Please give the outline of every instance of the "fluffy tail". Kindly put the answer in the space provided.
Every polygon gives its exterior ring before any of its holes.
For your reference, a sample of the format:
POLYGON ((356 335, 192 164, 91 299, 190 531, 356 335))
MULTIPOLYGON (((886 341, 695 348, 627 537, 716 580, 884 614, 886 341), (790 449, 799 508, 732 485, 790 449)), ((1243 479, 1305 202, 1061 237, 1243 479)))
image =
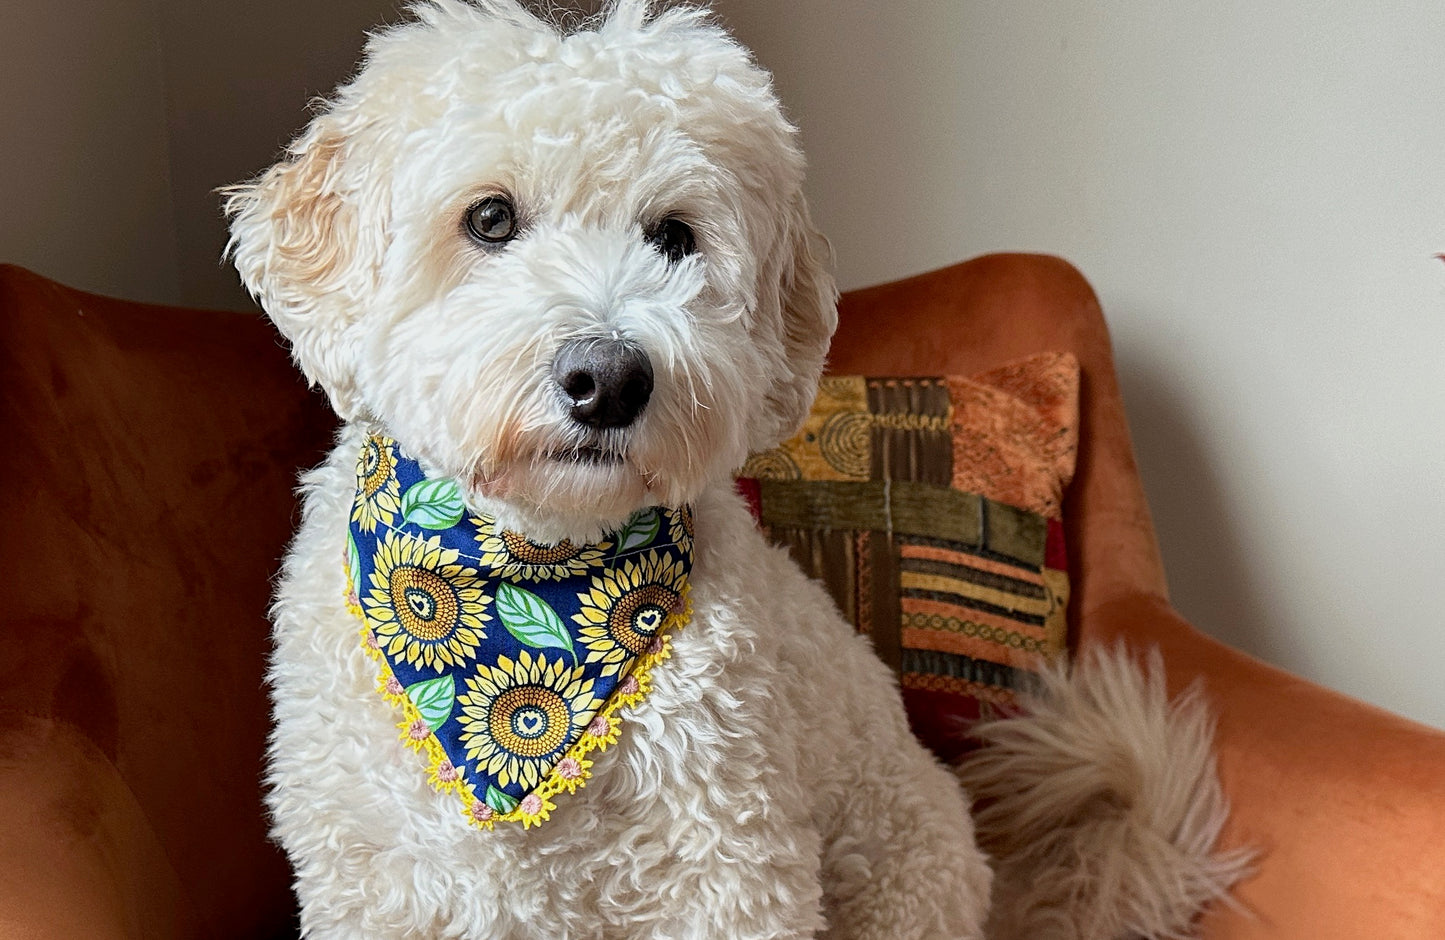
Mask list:
POLYGON ((1036 690, 1025 696, 1026 715, 988 722, 974 730, 986 746, 964 762, 959 775, 980 805, 976 818, 980 841, 996 860, 995 888, 988 936, 993 940, 1113 940, 1117 938, 1187 938, 1198 913, 1249 871, 1252 856, 1248 851, 1216 852, 1214 847, 1229 810, 1216 775, 1212 747, 1214 722, 1197 683, 1170 704, 1165 687, 1162 660, 1156 649, 1141 668, 1122 647, 1087 652, 1070 669, 1061 666, 1045 672, 1036 690))

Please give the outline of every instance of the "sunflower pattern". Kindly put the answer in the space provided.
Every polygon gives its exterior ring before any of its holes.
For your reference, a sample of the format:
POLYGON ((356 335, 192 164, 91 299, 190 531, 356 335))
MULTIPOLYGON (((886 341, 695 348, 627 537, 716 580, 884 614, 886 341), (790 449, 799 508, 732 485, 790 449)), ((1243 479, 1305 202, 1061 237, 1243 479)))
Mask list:
POLYGON ((693 548, 694 528, 694 515, 691 505, 684 505, 677 508, 664 510, 664 516, 668 525, 670 538, 680 551, 690 556, 693 548))
POLYGON ((363 532, 374 533, 378 524, 391 525, 400 507, 400 487, 395 471, 397 457, 394 444, 378 436, 369 436, 363 446, 357 464, 357 491, 350 518, 363 532))
POLYGON ((560 655, 549 661, 544 653, 533 657, 524 649, 515 661, 501 655, 495 665, 479 665, 474 675, 465 679, 468 692, 460 696, 462 732, 460 738, 469 759, 504 788, 513 781, 529 792, 539 783, 543 774, 562 760, 568 745, 577 739, 596 716, 602 704, 594 695, 595 681, 580 667, 566 664, 560 655))
POLYGON ((602 664, 602 675, 616 675, 629 669, 636 657, 647 651, 658 639, 658 633, 669 615, 679 610, 686 585, 686 575, 681 558, 663 552, 651 551, 634 559, 629 559, 594 576, 588 590, 579 596, 581 608, 572 620, 581 627, 579 635, 587 651, 586 662, 602 664))
POLYGON ((481 515, 470 520, 476 527, 476 538, 481 555, 481 563, 502 578, 543 581, 583 574, 602 563, 612 544, 606 541, 578 547, 568 539, 554 545, 539 544, 512 530, 497 531, 494 521, 481 515))
POLYGON ((471 658, 485 634, 484 623, 491 618, 486 609, 493 599, 485 594, 476 570, 456 563, 460 555, 456 550, 442 547, 438 536, 425 539, 396 531, 388 531, 377 548, 370 577, 371 591, 361 600, 367 623, 388 656, 401 659, 411 665, 431 668, 438 672, 471 658))
POLYGON ((691 508, 645 508, 597 544, 538 544, 515 532, 499 532, 489 518, 468 513, 459 487, 449 479, 429 479, 393 440, 373 435, 363 443, 347 542, 348 609, 359 618, 362 650, 378 664, 377 692, 396 708, 398 736, 425 761, 418 769, 435 790, 458 799, 463 817, 481 829, 510 821, 539 826, 555 807, 555 799, 584 785, 592 771, 590 755, 618 741, 626 711, 649 694, 652 668, 670 656, 670 634, 688 621, 688 577, 692 562, 691 508))

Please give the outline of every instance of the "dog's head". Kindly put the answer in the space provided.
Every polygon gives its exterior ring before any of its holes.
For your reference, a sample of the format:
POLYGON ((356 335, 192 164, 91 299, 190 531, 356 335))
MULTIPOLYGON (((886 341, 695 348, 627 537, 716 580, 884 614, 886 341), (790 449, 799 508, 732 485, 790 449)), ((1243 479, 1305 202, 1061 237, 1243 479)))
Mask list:
POLYGON ((749 451, 771 446, 794 431, 808 409, 837 314, 825 243, 810 222, 801 191, 803 159, 764 70, 699 10, 650 11, 643 0, 621 0, 591 29, 566 34, 509 0, 430 0, 413 8, 414 21, 372 36, 362 69, 313 120, 282 160, 254 181, 228 190, 233 257, 245 283, 290 341, 302 370, 325 389, 342 418, 375 423, 435 471, 466 481, 473 506, 540 535, 584 537, 650 503, 682 503, 741 463, 749 451))

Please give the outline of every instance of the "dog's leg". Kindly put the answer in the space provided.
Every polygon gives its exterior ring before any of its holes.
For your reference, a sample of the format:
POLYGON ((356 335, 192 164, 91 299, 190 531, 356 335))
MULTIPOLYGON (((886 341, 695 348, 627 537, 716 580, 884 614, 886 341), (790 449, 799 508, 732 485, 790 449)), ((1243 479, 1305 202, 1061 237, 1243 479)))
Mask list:
POLYGON ((989 906, 991 874, 985 855, 976 847, 970 805, 955 776, 936 761, 911 735, 894 679, 863 638, 841 621, 801 625, 793 633, 799 648, 791 655, 804 662, 829 661, 830 669, 803 672, 811 684, 796 690, 799 701, 828 704, 810 713, 815 765, 807 771, 815 824, 823 837, 822 874, 828 940, 906 940, 910 938, 981 938, 989 906))
POLYGON ((752 838, 739 839, 733 832, 718 840, 713 857, 698 861, 693 872, 670 871, 666 903, 651 908, 657 919, 635 923, 616 935, 620 938, 726 938, 733 940, 811 940, 822 933, 817 839, 810 839, 794 825, 752 838))
POLYGON ((887 755, 873 753, 874 770, 853 780, 838 816, 838 828, 824 855, 825 911, 828 919, 827 940, 903 940, 907 938, 981 938, 988 908, 991 874, 984 857, 975 847, 973 829, 961 789, 951 775, 924 754, 909 752, 887 755))
POLYGON ((604 754, 587 795, 605 806, 627 806, 627 820, 596 854, 603 862, 592 869, 599 913, 612 928, 598 936, 625 938, 814 938, 822 930, 819 833, 810 822, 812 798, 790 765, 793 753, 781 768, 748 729, 777 726, 761 673, 737 662, 725 687, 714 682, 709 668, 688 665, 713 661, 697 648, 711 642, 700 622, 680 637, 674 662, 678 668, 657 674, 652 703, 659 712, 640 718, 634 737, 624 739, 618 755, 604 754))
POLYGON ((778 563, 755 577, 763 596, 790 599, 756 614, 779 643, 780 668, 767 690, 787 712, 769 727, 774 747, 787 729, 786 743, 798 753, 797 769, 813 826, 820 836, 825 937, 831 940, 905 940, 915 938, 981 938, 988 908, 991 876, 985 857, 975 845, 970 808, 959 782, 919 744, 910 731, 894 677, 864 638, 838 616, 822 587, 790 564, 778 563))

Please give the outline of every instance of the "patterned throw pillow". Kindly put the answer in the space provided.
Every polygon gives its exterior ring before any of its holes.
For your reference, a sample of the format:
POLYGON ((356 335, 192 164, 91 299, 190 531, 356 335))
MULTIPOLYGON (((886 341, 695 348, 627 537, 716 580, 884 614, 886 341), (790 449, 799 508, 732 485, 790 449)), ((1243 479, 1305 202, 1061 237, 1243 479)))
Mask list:
POLYGON ((803 431, 778 448, 751 456, 737 480, 765 531, 828 588, 842 613, 871 638, 878 655, 897 671, 914 732, 944 760, 955 759, 966 747, 967 728, 987 706, 1008 708, 1023 676, 1066 648, 1068 580, 1062 535, 1061 495, 1073 474, 1077 442, 1079 372, 1077 361, 1067 353, 1048 352, 971 377, 892 378, 826 377, 803 431))

